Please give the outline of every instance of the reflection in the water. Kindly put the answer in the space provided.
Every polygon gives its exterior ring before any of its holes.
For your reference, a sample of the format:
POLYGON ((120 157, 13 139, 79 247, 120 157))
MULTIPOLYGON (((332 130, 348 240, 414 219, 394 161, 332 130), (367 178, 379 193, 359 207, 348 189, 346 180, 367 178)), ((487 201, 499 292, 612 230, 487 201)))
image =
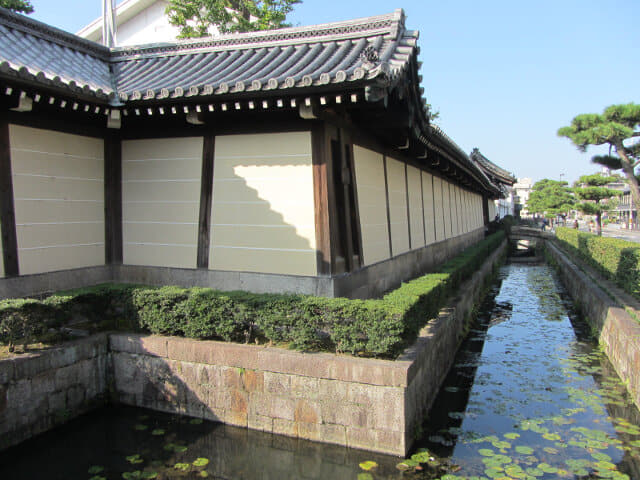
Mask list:
POLYGON ((573 313, 570 300, 560 285, 550 267, 514 265, 502 268, 499 289, 492 304, 490 299, 485 302, 478 317, 478 324, 459 352, 456 364, 450 373, 424 426, 424 437, 418 444, 458 465, 461 470, 445 478, 513 478, 517 479, 594 478, 639 479, 640 443, 638 412, 607 359, 588 335, 589 327, 573 313))

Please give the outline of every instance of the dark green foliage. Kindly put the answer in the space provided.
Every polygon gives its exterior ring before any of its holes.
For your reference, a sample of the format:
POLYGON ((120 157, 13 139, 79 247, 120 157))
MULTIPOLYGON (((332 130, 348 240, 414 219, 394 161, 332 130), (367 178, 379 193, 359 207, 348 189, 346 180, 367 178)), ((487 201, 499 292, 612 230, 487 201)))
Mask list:
POLYGON ((640 298, 640 245, 619 239, 602 237, 568 228, 558 228, 556 232, 557 239, 570 252, 597 270, 605 277, 611 280, 628 293, 640 298))
POLYGON ((33 5, 32 5, 30 0, 0 0, 0 7, 3 7, 13 11, 18 12, 29 14, 34 11, 33 5))
POLYGON ((553 216, 565 213, 573 208, 575 201, 571 191, 568 187, 567 182, 544 179, 535 183, 527 203, 527 210, 532 213, 538 213, 553 216))
POLYGON ((407 282, 381 299, 365 300, 335 299, 302 295, 270 294, 256 294, 244 292, 222 292, 204 288, 161 287, 157 288, 132 285, 104 285, 62 293, 42 300, 7 300, 0 303, 0 318, 8 318, 8 325, 15 324, 15 316, 28 319, 31 325, 50 325, 53 318, 58 324, 79 314, 91 321, 123 318, 132 328, 163 335, 175 335, 201 339, 222 339, 228 341, 266 340, 280 344, 285 343, 298 350, 329 350, 363 356, 392 357, 413 340, 428 320, 434 317, 457 287, 474 273, 490 253, 504 241, 504 231, 499 231, 443 265, 439 271, 407 282))
POLYGON ((215 25, 221 33, 243 32, 274 29, 291 26, 285 22, 287 14, 293 10, 293 6, 303 0, 170 0, 166 10, 170 23, 181 28, 180 38, 201 37, 210 35, 209 30, 210 26, 215 25))

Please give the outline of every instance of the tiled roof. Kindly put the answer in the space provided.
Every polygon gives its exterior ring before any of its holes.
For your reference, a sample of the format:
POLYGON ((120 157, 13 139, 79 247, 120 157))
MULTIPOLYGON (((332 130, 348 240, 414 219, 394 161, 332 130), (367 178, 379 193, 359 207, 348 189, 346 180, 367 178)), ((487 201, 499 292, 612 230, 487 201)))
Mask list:
POLYGON ((488 159, 475 147, 470 156, 471 159, 478 164, 480 168, 486 172, 488 176, 492 177, 500 183, 511 186, 517 181, 513 174, 503 169, 492 162, 488 159))
POLYGON ((211 96, 249 92, 295 89, 330 89, 334 85, 364 85, 391 86, 407 69, 411 59, 417 52, 418 33, 405 30, 403 10, 397 10, 391 14, 320 25, 250 33, 227 35, 219 37, 133 47, 109 49, 0 8, 0 75, 18 77, 37 84, 58 86, 92 95, 125 101, 147 100, 186 96, 211 96))
POLYGON ((110 70, 108 61, 110 54, 108 49, 98 44, 88 41, 20 15, 14 14, 0 7, 0 75, 15 78, 47 87, 54 87, 67 89, 74 93, 84 93, 101 98, 105 98, 114 93, 113 79, 110 70))

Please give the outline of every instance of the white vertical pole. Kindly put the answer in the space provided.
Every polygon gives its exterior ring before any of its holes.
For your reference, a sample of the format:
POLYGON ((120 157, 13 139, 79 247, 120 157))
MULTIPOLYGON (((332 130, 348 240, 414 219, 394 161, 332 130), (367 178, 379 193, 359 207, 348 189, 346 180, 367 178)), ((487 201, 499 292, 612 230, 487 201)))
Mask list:
POLYGON ((103 31, 102 32, 103 44, 108 47, 114 47, 116 43, 115 7, 115 0, 102 0, 103 31))

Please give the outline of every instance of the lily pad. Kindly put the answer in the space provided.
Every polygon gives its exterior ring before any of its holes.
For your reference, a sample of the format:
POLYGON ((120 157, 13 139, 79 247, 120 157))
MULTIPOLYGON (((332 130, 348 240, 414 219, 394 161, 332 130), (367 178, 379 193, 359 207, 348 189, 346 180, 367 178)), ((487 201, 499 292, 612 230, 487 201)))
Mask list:
POLYGON ((481 449, 477 452, 481 455, 487 457, 492 457, 496 454, 490 449, 481 449))
POLYGON ((198 425, 203 423, 203 420, 199 418, 194 418, 189 421, 189 423, 192 425, 198 425))
POLYGON ((504 437, 508 439, 513 440, 518 439, 520 436, 520 434, 516 433, 506 433, 508 434, 504 434, 504 437))
POLYGON ((176 463, 173 468, 177 470, 185 472, 190 470, 191 466, 191 464, 187 463, 176 463))
POLYGON ((525 455, 531 455, 534 451, 534 449, 530 447, 524 446, 516 446, 515 449, 517 453, 525 455))
POLYGON ((96 466, 92 466, 88 469, 88 473, 92 475, 95 475, 104 471, 104 467, 99 465, 94 465, 96 466))
POLYGON ((125 457, 127 461, 131 464, 138 464, 143 462, 144 461, 140 455, 141 454, 136 454, 129 456, 125 457))
POLYGON ((151 433, 151 435, 156 436, 161 436, 165 434, 165 430, 163 429, 154 429, 151 433))
POLYGON ((203 467, 209 464, 210 463, 209 459, 201 457, 199 458, 198 458, 193 462, 193 466, 198 467, 203 467))
POLYGON ((134 426, 134 430, 139 431, 144 431, 148 429, 148 426, 143 424, 137 424, 134 426))
POLYGON ((359 466, 362 470, 369 471, 377 467, 378 465, 376 462, 372 461, 364 461, 366 462, 359 463, 359 466))

